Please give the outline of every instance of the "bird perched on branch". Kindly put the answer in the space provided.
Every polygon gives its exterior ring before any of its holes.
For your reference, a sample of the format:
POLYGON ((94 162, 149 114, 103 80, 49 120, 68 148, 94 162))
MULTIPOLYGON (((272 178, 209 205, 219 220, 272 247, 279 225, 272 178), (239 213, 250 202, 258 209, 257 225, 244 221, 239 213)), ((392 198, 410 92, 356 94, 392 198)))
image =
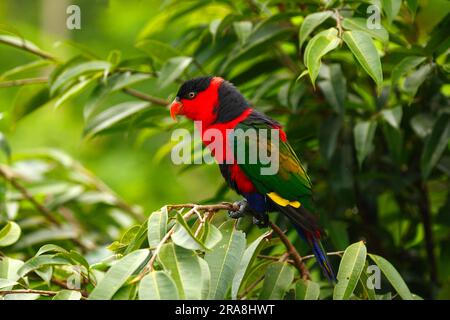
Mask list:
POLYGON ((183 115, 196 122, 204 144, 208 147, 218 163, 222 174, 229 186, 245 198, 238 203, 240 210, 229 213, 230 217, 238 218, 249 212, 253 216, 254 222, 260 226, 268 226, 268 212, 279 211, 289 219, 303 239, 309 243, 324 274, 330 281, 334 281, 335 277, 325 251, 321 243, 323 232, 318 224, 317 219, 313 214, 311 184, 310 180, 304 168, 289 143, 281 125, 276 121, 252 108, 239 91, 230 83, 219 77, 200 77, 185 82, 180 88, 170 108, 170 112, 173 119, 178 115, 183 115), (266 159, 255 158, 255 155, 264 155, 265 151, 266 159), (238 139, 238 131, 244 138, 238 139))

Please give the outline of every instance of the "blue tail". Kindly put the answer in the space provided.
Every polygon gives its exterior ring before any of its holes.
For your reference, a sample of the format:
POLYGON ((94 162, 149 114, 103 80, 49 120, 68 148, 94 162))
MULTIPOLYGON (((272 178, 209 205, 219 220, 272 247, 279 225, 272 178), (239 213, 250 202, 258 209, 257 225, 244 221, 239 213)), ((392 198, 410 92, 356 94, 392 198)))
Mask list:
POLYGON ((297 231, 301 238, 305 240, 309 244, 312 249, 318 263, 323 273, 328 280, 332 283, 336 283, 336 278, 334 274, 333 270, 327 256, 326 252, 323 247, 320 240, 320 233, 315 234, 310 232, 304 231, 299 227, 295 226, 297 231))

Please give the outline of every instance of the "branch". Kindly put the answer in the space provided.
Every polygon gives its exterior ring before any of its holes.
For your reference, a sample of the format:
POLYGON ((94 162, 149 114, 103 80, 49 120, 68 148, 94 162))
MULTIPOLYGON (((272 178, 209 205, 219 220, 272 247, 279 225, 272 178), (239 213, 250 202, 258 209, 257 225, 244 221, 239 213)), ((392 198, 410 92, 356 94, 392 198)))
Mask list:
POLYGON ((24 289, 20 289, 16 290, 0 290, 0 295, 13 294, 38 294, 46 296, 53 296, 57 294, 59 292, 53 291, 42 290, 24 289))
MULTIPOLYGON (((222 210, 238 211, 239 206, 226 202, 222 202, 224 203, 209 205, 198 205, 189 203, 187 204, 166 205, 168 210, 175 209, 191 208, 183 217, 185 220, 198 211, 213 213, 222 210)), ((279 236, 286 248, 288 253, 290 254, 293 259, 294 263, 303 279, 310 279, 309 271, 304 264, 302 259, 295 248, 280 228, 274 222, 268 222, 273 231, 279 236)), ((174 231, 174 227, 172 227, 166 234, 156 248, 149 262, 139 275, 130 282, 134 283, 140 280, 149 272, 153 271, 153 265, 156 259, 156 257, 164 243, 167 242, 174 231)))
MULTIPOLYGON (((0 295, 15 294, 37 294, 45 296, 54 296, 60 292, 54 291, 43 290, 27 289, 19 289, 17 290, 0 290, 0 295)), ((82 295, 82 299, 86 299, 86 297, 82 295)))
POLYGON ((0 166, 0 175, 7 181, 17 190, 21 193, 23 197, 27 200, 40 212, 53 224, 57 226, 61 226, 58 220, 56 220, 48 209, 37 201, 26 189, 26 188, 19 183, 10 170, 3 166, 0 166))
POLYGON ((290 254, 294 261, 295 266, 299 270, 300 274, 304 280, 310 280, 310 274, 301 257, 286 235, 284 233, 277 225, 270 221, 269 220, 269 224, 273 230, 277 233, 286 248, 288 253, 290 254))
POLYGON ((38 84, 47 83, 48 79, 48 77, 39 77, 35 78, 30 78, 24 79, 12 80, 8 81, 0 82, 0 88, 12 87, 19 86, 34 84, 38 84))
POLYGON ((6 39, 2 38, 0 38, 0 43, 2 43, 24 50, 40 57, 44 59, 55 61, 57 61, 56 57, 55 57, 51 54, 40 49, 36 47, 30 47, 25 40, 21 41, 21 43, 20 44, 15 41, 10 41, 6 39))
POLYGON ((339 34, 339 37, 341 37, 343 33, 342 22, 341 24, 342 17, 338 9, 335 9, 334 12, 335 12, 336 26, 338 30, 339 34))
POLYGON ((164 106, 164 107, 170 104, 170 101, 157 97, 154 97, 141 92, 134 89, 128 88, 124 88, 123 91, 128 94, 135 97, 145 101, 148 101, 152 103, 160 106, 164 106))
MULTIPOLYGON (((14 176, 13 174, 7 167, 0 165, 0 175, 8 182, 17 190, 21 193, 23 197, 27 200, 34 206, 36 210, 42 214, 49 222, 56 226, 61 226, 61 224, 46 207, 39 203, 14 176)), ((74 238, 71 240, 84 249, 90 249, 86 245, 77 238, 74 238)))

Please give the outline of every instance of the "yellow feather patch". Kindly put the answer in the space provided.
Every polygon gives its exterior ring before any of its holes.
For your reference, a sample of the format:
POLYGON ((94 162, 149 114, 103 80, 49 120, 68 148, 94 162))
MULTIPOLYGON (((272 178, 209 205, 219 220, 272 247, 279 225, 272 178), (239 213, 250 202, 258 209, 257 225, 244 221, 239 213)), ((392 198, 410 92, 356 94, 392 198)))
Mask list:
POLYGON ((301 205, 302 204, 298 201, 290 201, 286 199, 283 198, 276 193, 275 192, 271 192, 267 194, 271 200, 272 200, 279 205, 285 207, 288 205, 293 206, 291 207, 299 208, 301 205))

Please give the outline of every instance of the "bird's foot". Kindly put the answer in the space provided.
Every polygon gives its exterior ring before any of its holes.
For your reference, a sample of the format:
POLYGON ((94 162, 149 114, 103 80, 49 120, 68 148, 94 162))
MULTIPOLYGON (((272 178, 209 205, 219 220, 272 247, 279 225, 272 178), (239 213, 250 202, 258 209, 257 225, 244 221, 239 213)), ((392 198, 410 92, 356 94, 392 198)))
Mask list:
POLYGON ((228 216, 231 218, 236 219, 242 218, 245 214, 246 213, 248 208, 248 204, 246 199, 243 199, 243 200, 235 202, 234 205, 234 206, 238 206, 240 208, 236 211, 233 211, 229 210, 228 212, 228 216))
POLYGON ((259 214, 253 216, 253 224, 257 225, 260 228, 265 228, 269 226, 269 218, 267 214, 259 214))

